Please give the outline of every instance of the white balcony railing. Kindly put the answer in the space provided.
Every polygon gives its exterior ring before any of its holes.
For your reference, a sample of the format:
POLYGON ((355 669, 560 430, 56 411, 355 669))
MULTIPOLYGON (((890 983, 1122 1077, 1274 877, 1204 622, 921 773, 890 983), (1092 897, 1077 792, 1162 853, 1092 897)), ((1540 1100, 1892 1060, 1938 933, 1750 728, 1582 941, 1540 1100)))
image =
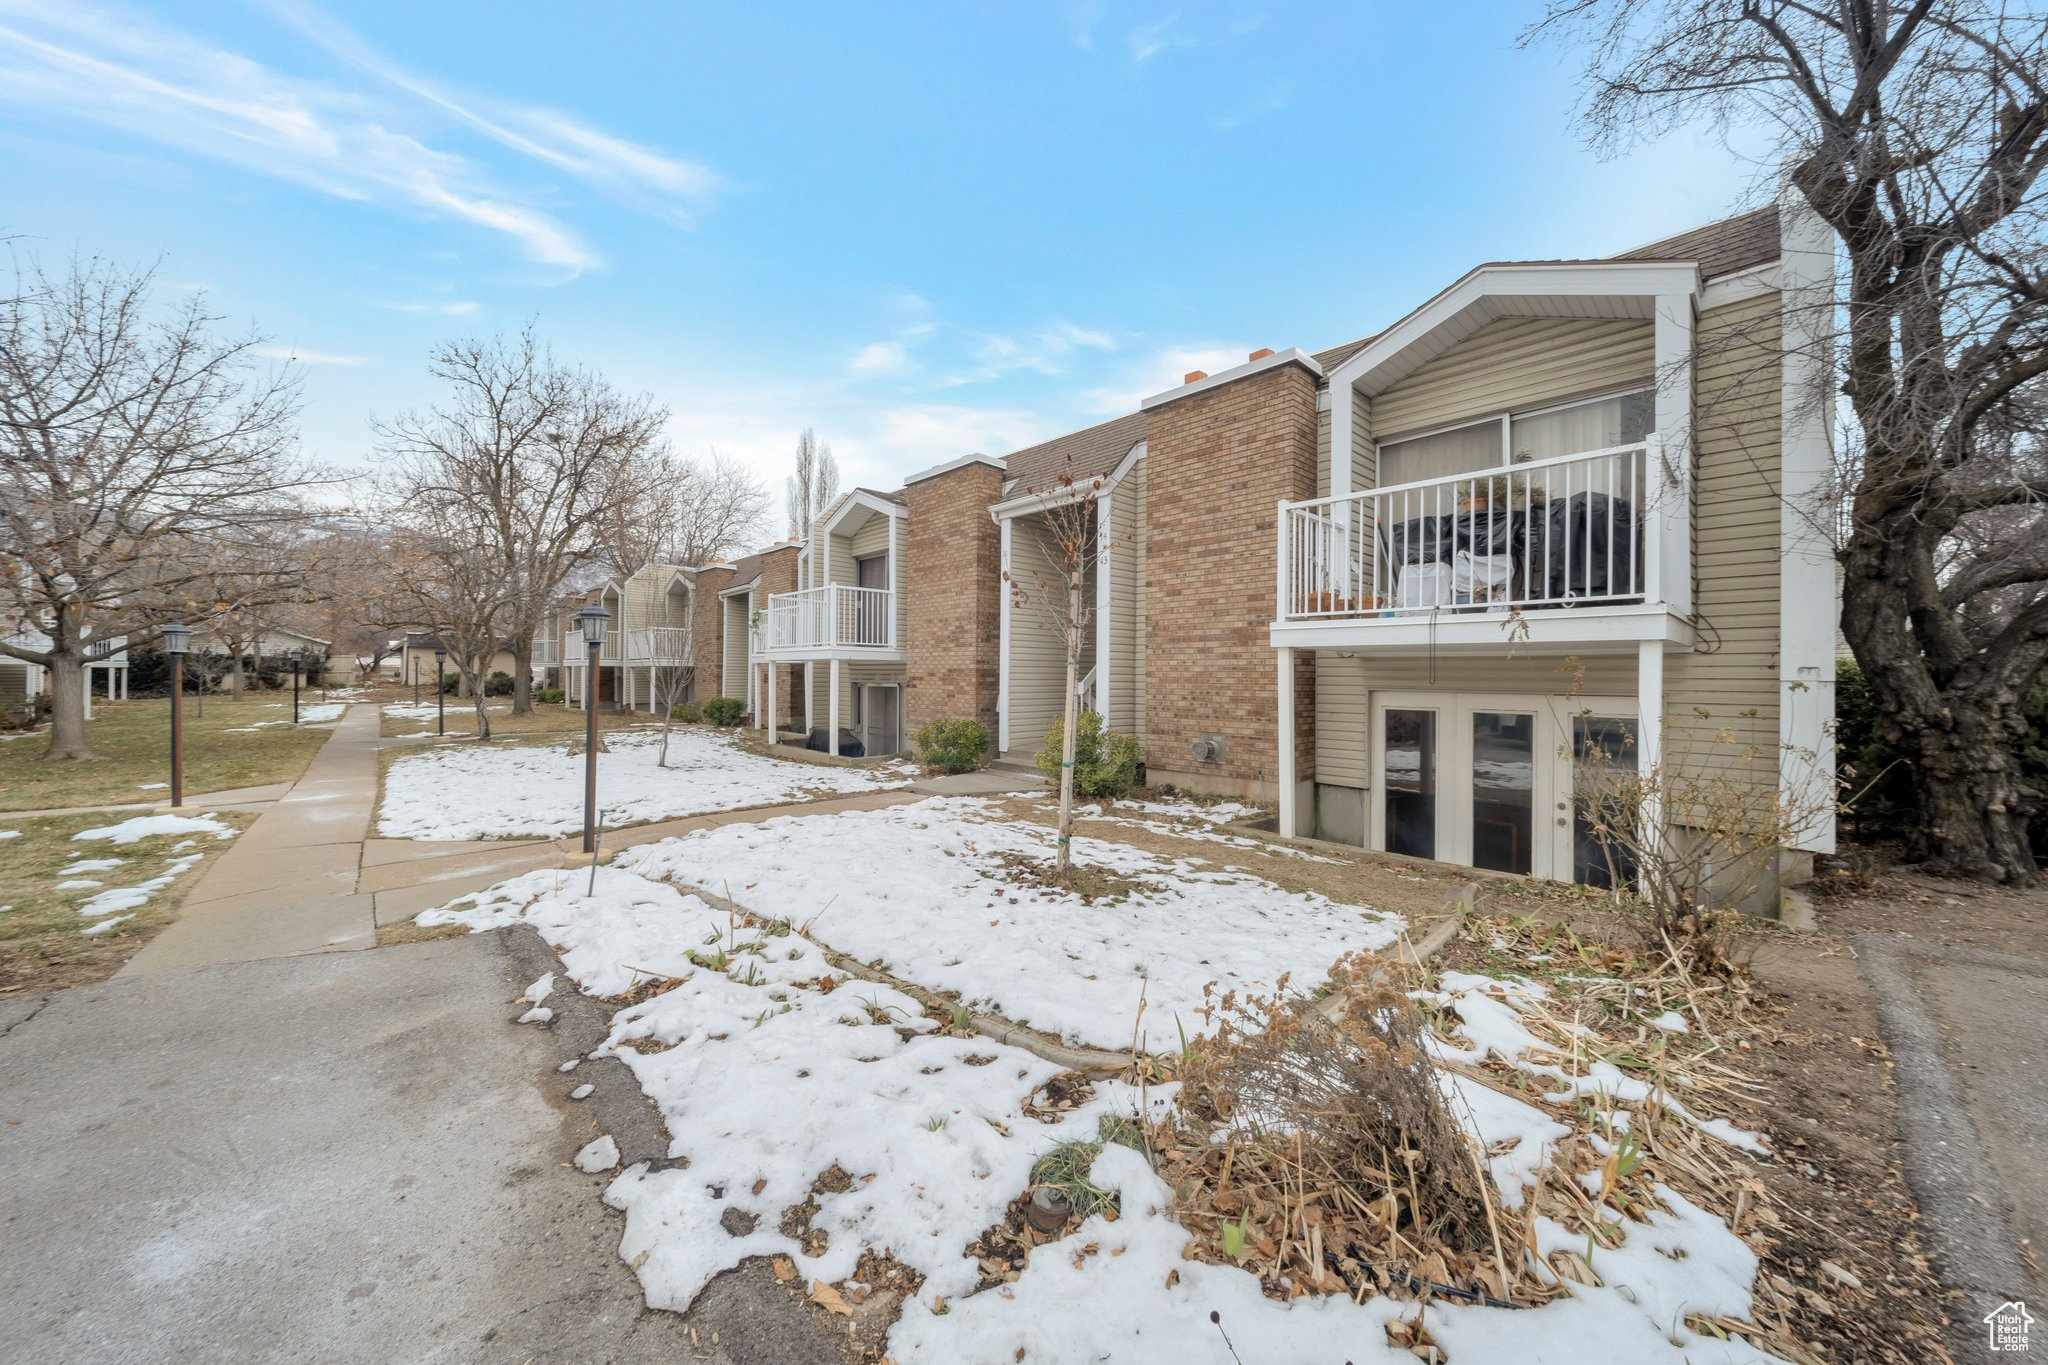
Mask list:
MULTIPOLYGON (((565 635, 563 645, 563 659, 566 666, 574 667, 587 665, 588 653, 584 632, 579 629, 570 631, 565 635)), ((599 661, 601 665, 622 663, 619 632, 608 631, 601 647, 599 661)))
POLYGON ((894 590, 832 585, 826 587, 772 595, 763 618, 764 648, 769 652, 821 648, 896 649, 896 607, 894 590))
POLYGON ((686 665, 692 662, 692 632, 689 626, 632 629, 626 633, 626 662, 631 664, 686 665))
POLYGON ((1439 611, 1484 612, 1662 601, 1668 554, 1688 543, 1678 520, 1686 516, 1684 486, 1663 468, 1654 437, 1640 443, 1280 506, 1280 610, 1283 621, 1409 619, 1439 611))
POLYGON ((537 670, 558 667, 561 662, 561 654, 560 641, 554 638, 536 638, 532 644, 530 667, 537 670))

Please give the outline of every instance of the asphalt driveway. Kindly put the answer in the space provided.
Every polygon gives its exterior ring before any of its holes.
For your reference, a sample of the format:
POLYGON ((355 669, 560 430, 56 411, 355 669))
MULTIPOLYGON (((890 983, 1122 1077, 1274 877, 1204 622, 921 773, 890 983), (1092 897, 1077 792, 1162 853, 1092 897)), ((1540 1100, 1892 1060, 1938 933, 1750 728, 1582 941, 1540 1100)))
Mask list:
MULTIPOLYGON (((599 1130, 652 1120, 616 1062, 555 1070, 592 1040, 511 1022, 537 946, 500 933, 363 952, 336 952, 163 971, 46 996, 0 1002, 0 1168, 7 1172, 0 1224, 0 1359, 48 1361, 278 1360, 403 1361, 841 1361, 841 1351, 767 1275, 731 1275, 703 1297, 688 1319, 644 1310, 636 1280, 616 1255, 620 1223, 599 1199, 606 1177, 577 1173, 569 1156, 599 1130), (612 1098, 571 1103, 565 1092, 589 1078, 612 1098)), ((620 1145, 645 1151, 656 1129, 620 1145)))

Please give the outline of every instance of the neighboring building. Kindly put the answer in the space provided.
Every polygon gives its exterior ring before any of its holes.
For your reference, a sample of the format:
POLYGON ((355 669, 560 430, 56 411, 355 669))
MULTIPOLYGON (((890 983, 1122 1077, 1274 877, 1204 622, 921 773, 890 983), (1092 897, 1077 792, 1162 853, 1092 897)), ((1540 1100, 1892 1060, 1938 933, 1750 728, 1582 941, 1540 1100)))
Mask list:
POLYGON ((904 495, 857 488, 820 513, 796 558, 796 586, 789 591, 768 594, 759 635, 764 675, 774 687, 774 708, 781 719, 794 720, 799 713, 806 736, 822 726, 827 751, 837 755, 849 736, 869 755, 893 754, 909 747, 904 721, 907 624, 900 580, 907 508, 904 495))
MULTIPOLYGON (((897 493, 858 489, 833 502, 804 536, 725 565, 652 567, 628 630, 692 625, 693 698, 740 697, 757 725, 852 734, 869 754, 904 750, 915 727, 942 716, 984 720, 1008 760, 1033 755, 1061 707, 1065 652, 1040 584, 1049 511, 1066 499, 1092 500, 1085 593, 1094 613, 1080 655, 1083 703, 1141 740, 1151 780, 1275 805, 1282 832, 1508 873, 1596 883, 1608 876, 1581 806, 1584 777, 1604 766, 1684 763, 1803 800, 1831 784, 1836 582, 1831 556, 1800 509, 1827 476, 1830 413, 1818 321, 1833 284, 1827 230, 1791 204, 1733 217, 1608 259, 1488 263, 1464 274, 1383 330, 1325 351, 1267 350, 1145 400, 1136 411, 1000 458, 972 454, 911 476, 897 493)), ((1833 844, 1832 818, 1818 814, 1783 864, 1789 881, 1833 844)), ((600 700, 648 692, 637 680, 600 688, 600 700)), ((600 591, 618 619, 620 589, 600 591)))
MULTIPOLYGON (((433 632, 412 632, 405 636, 398 657, 397 681, 404 686, 418 685, 426 695, 431 695, 440 665, 435 651, 443 642, 433 632)), ((511 651, 500 648, 479 672, 487 681, 492 673, 501 672, 513 677, 521 666, 511 651)), ((456 695, 467 696, 468 692, 453 661, 454 649, 450 647, 446 676, 457 678, 456 695)))
MULTIPOLYGON (((88 660, 85 666, 85 715, 91 717, 95 684, 109 701, 127 699, 129 659, 125 636, 91 642, 88 648, 88 660)), ((25 716, 35 712, 37 699, 49 690, 48 670, 43 666, 0 654, 0 716, 25 716)), ((49 648, 49 637, 32 627, 20 626, 2 638, 21 647, 39 651, 49 648)))
POLYGON ((597 663, 599 703, 656 713, 664 700, 669 704, 696 699, 697 689, 694 645, 696 569, 673 564, 649 563, 618 583, 608 583, 553 612, 535 641, 535 670, 560 669, 564 678, 565 704, 582 704, 585 673, 589 671, 587 640, 574 620, 576 610, 594 601, 612 615, 597 663))

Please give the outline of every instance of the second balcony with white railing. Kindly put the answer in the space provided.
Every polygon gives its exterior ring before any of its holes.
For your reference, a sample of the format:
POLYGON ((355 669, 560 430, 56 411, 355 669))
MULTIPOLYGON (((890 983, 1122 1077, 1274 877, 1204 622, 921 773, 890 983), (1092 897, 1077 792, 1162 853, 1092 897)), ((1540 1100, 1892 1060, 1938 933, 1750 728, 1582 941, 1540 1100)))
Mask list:
POLYGON ((692 664, 692 632, 690 626, 662 626, 631 629, 626 632, 626 647, 625 662, 636 665, 681 666, 692 664))
POLYGON ((1674 638, 1668 618, 1689 613, 1691 579, 1689 490, 1682 465, 1668 464, 1654 435, 1642 442, 1311 500, 1279 504, 1278 597, 1273 643, 1320 647, 1333 643, 1408 643, 1409 635, 1435 643, 1487 643, 1511 617, 1517 633, 1556 642, 1674 638))
POLYGON ((893 590, 837 584, 771 596, 762 621, 763 648, 767 653, 788 656, 810 654, 819 657, 901 653, 897 630, 896 594, 893 590))

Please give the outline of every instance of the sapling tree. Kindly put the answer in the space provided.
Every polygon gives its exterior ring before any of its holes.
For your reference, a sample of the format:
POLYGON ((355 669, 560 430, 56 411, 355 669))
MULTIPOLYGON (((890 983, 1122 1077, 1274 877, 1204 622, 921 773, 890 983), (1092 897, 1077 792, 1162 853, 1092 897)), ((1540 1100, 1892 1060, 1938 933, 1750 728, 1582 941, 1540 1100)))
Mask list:
POLYGON ((1077 476, 1070 464, 1045 492, 1043 510, 1017 523, 1023 536, 1035 542, 1035 549, 1024 552, 1022 566, 1006 565, 1002 573, 1014 607, 1034 609, 1044 628, 1059 640, 1064 658, 1055 876, 1061 885, 1071 884, 1075 757, 1082 659, 1095 615, 1093 596, 1088 590, 1089 569, 1100 564, 1106 548, 1106 527, 1099 525, 1098 503, 1102 478, 1077 476))

